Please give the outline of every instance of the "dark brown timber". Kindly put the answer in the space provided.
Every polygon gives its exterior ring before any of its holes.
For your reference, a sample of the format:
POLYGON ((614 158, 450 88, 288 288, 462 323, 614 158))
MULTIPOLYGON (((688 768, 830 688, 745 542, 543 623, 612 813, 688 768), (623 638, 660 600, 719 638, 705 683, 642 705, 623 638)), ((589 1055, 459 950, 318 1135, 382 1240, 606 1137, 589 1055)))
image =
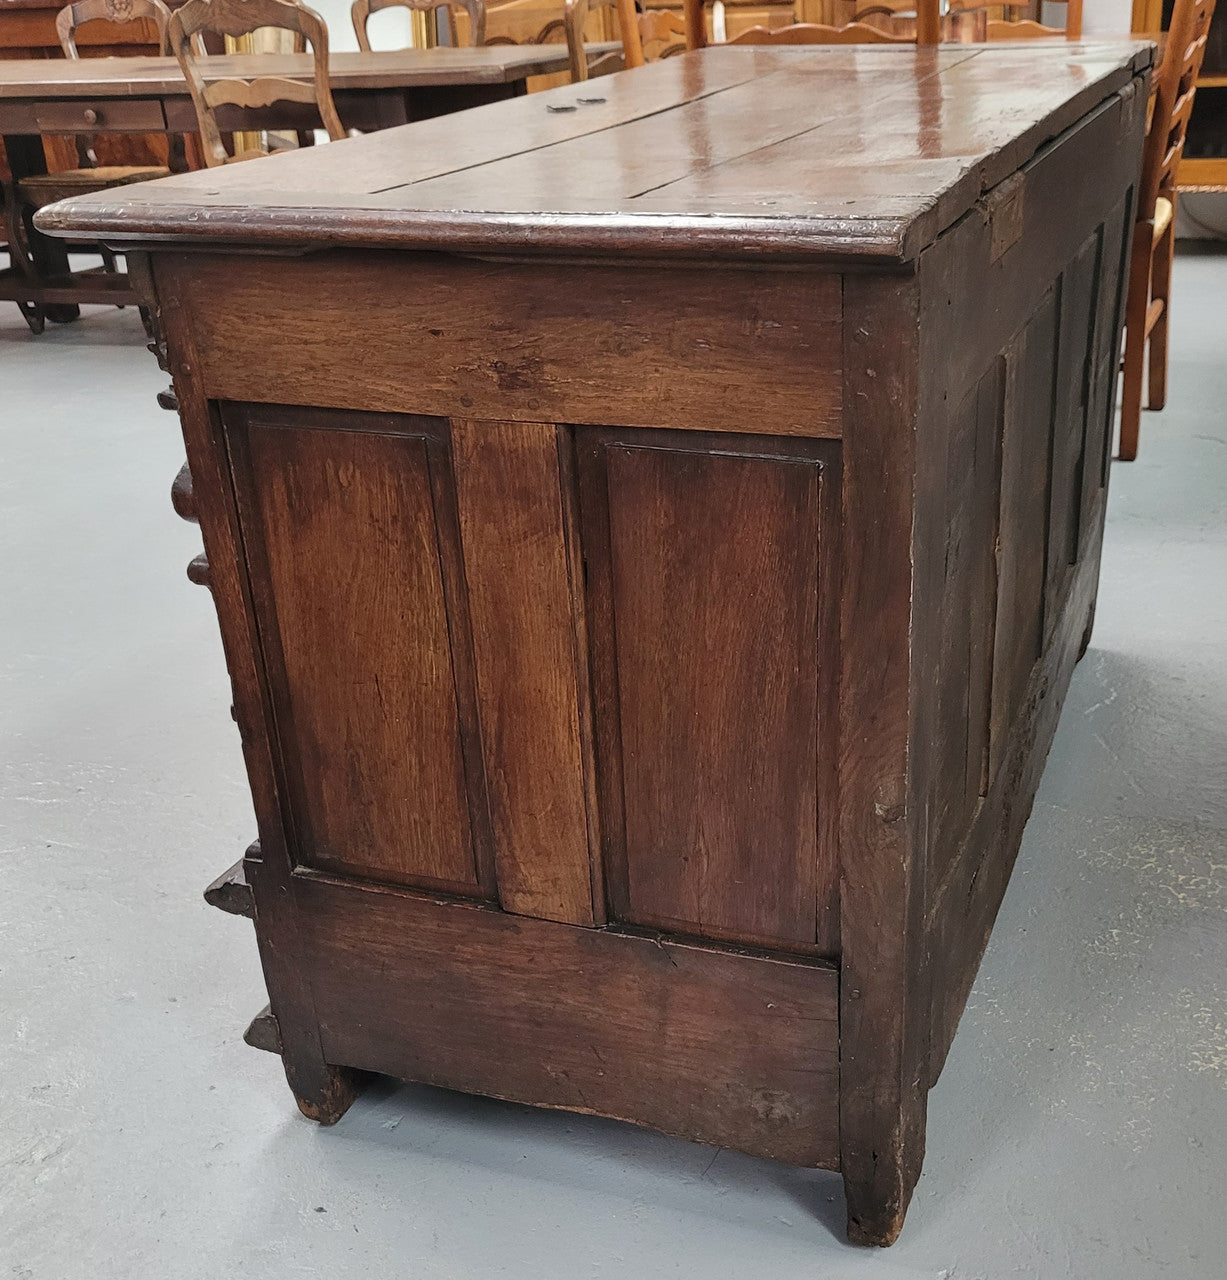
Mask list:
MULTIPOLYGON (((335 1121, 369 1071, 527 1102, 622 1118, 683 1137, 843 1172, 851 1240, 885 1246, 898 1235, 924 1156, 927 1091, 940 1071, 1007 882, 1096 595, 1124 279, 1144 118, 1149 47, 1065 44, 1055 47, 709 50, 601 80, 605 102, 579 111, 571 90, 300 154, 45 211, 45 228, 136 244, 131 265, 163 333, 188 449, 175 504, 201 526, 260 829, 244 864, 271 1004, 248 1039, 276 1048, 304 1113, 335 1121)), ((210 896, 240 901, 234 872, 210 896)))

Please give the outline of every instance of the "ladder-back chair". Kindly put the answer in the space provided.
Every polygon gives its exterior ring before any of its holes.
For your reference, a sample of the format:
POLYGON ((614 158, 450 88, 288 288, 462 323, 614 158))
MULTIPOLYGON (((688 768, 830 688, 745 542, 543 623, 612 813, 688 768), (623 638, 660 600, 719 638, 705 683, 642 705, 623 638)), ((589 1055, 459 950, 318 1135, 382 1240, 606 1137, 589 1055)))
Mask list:
POLYGON ((766 45, 781 46, 798 45, 915 44, 915 36, 898 34, 861 22, 853 22, 843 26, 809 23, 798 23, 775 28, 759 26, 752 27, 730 38, 727 43, 731 45, 766 45))
MULTIPOLYGON (((62 199, 90 194, 170 175, 171 168, 164 165, 98 165, 91 135, 78 135, 75 139, 78 166, 25 177, 5 191, 0 202, 0 213, 11 266, 33 280, 40 278, 31 249, 31 224, 34 211, 62 199)), ((147 19, 157 25, 159 49, 165 53, 170 12, 161 0, 82 0, 59 11, 55 28, 66 58, 79 58, 74 36, 78 27, 96 19, 121 24, 147 19)), ((118 288, 126 282, 113 252, 98 244, 77 245, 78 249, 101 255, 103 266, 77 274, 96 275, 100 270, 112 278, 118 288)), ((40 303, 17 303, 32 333, 42 333, 49 314, 54 320, 56 312, 40 303)))
POLYGON ((75 60, 80 56, 76 47, 75 34, 79 27, 90 21, 101 20, 119 24, 147 19, 157 24, 159 53, 165 55, 167 51, 167 26, 170 11, 161 0, 79 0, 59 10, 55 24, 57 37, 66 57, 75 60))
MULTIPOLYGON (((770 28, 759 25, 742 31, 724 41, 731 45, 763 45, 774 46, 807 45, 916 44, 915 29, 904 32, 890 30, 885 22, 880 26, 855 20, 844 25, 804 22, 770 28)), ((706 21, 706 0, 683 0, 687 47, 691 49, 705 48, 709 43, 706 21)))
POLYGON ((990 18, 987 23, 987 37, 988 41, 1063 38, 1073 41, 1081 39, 1083 19, 1083 0, 1065 0, 1066 18, 1064 27, 1052 27, 1033 19, 1008 20, 990 18))
POLYGON ((686 52, 685 23, 679 15, 663 10, 636 12, 633 0, 566 0, 564 20, 573 82, 617 71, 641 66, 651 61, 686 52), (584 32, 590 12, 604 4, 615 8, 622 49, 592 59, 585 50, 584 32))
POLYGON ((334 105, 329 83, 328 34, 324 20, 311 9, 292 0, 189 0, 171 15, 168 31, 171 48, 183 71, 196 112, 206 164, 213 167, 269 154, 264 148, 246 149, 232 156, 225 148, 215 109, 222 106, 249 108, 287 102, 315 105, 331 141, 341 140, 347 135, 334 105), (207 66, 208 58, 199 58, 193 46, 193 38, 207 32, 238 38, 265 27, 288 31, 305 41, 313 57, 313 77, 310 83, 281 76, 258 76, 251 80, 223 79, 207 83, 201 65, 207 66))
POLYGON ((640 16, 636 11, 634 0, 566 0, 563 19, 569 55, 572 82, 578 82, 615 71, 643 66, 646 61, 641 33, 640 16), (591 60, 585 48, 584 31, 591 10, 606 4, 615 8, 622 49, 620 54, 616 51, 591 60))
POLYGON ((1127 298, 1119 456, 1122 461, 1134 461, 1138 451, 1144 375, 1147 383, 1147 408, 1160 411, 1165 405, 1170 306, 1170 283, 1175 238, 1176 178, 1216 0, 1176 0, 1155 88, 1139 186, 1127 298))

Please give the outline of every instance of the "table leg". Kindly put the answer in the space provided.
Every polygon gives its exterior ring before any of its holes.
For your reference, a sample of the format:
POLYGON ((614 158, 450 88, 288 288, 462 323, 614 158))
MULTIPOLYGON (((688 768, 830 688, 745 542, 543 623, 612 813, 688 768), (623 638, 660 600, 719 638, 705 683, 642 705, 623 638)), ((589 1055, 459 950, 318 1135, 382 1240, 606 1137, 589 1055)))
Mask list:
MULTIPOLYGON (((24 253, 28 261, 24 265, 32 266, 34 283, 51 277, 68 275, 70 271, 67 249, 63 243, 44 236, 31 223, 15 197, 16 186, 22 178, 47 172, 42 140, 38 135, 6 135, 4 140, 13 186, 9 199, 10 256, 17 266, 17 255, 24 253), (12 233, 17 232, 17 244, 12 242, 12 233)), ((67 323, 80 317, 80 307, 75 304, 42 304, 40 309, 48 319, 56 323, 67 323)))
MULTIPOLYGON (((20 277, 27 281, 33 289, 37 289, 37 275, 33 264, 24 248, 25 231, 18 202, 9 182, 3 180, 0 184, 0 224, 3 228, 10 261, 10 267, 0 274, 0 278, 20 277)), ((18 289, 14 300, 32 333, 41 334, 45 328, 46 316, 42 303, 22 296, 23 291, 18 289)))

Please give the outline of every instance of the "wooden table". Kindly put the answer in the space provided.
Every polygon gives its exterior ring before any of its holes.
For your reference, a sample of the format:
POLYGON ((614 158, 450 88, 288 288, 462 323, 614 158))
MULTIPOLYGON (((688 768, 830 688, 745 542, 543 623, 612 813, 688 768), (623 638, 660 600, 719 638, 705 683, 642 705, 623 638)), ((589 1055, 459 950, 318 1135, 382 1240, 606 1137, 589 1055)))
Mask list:
POLYGON ((345 1111, 367 1071, 636 1121, 683 1137, 844 1173, 851 1238, 885 1245, 897 1235, 923 1155, 926 1092, 939 1073, 1009 875, 1074 663, 1090 637, 1103 524, 1125 258, 1145 115, 1150 45, 710 51, 600 81, 329 147, 53 207, 40 216, 47 231, 101 236, 133 254, 161 328, 191 461, 175 502, 201 524, 207 556, 192 572, 214 592, 258 816, 259 841, 207 896, 254 918, 271 1002, 248 1039, 278 1052, 303 1113, 330 1124, 345 1111))
MULTIPOLYGON (((0 0, 0 60, 19 59, 63 60, 64 56, 55 26, 57 16, 68 0, 0 0)), ((81 57, 152 56, 159 52, 159 32, 153 19, 141 18, 122 24, 100 19, 85 23, 76 32, 76 44, 81 57)), ((94 142, 100 165, 165 165, 167 161, 166 139, 160 135, 109 135, 94 142)), ((49 134, 44 140, 48 165, 54 169, 72 168, 78 163, 74 138, 49 134)), ((0 139, 0 179, 9 176, 0 139)), ((171 0, 172 8, 181 0, 171 0)))
MULTIPOLYGON (((41 134, 124 134, 195 133, 196 121, 187 86, 174 57, 125 57, 101 59, 0 61, 0 128, 13 181, 47 171, 41 134)), ((330 57, 331 84, 340 119, 349 128, 371 131, 523 95, 528 77, 567 69, 567 50, 562 44, 471 49, 438 48, 392 52, 336 53, 330 57)), ((79 312, 78 302, 121 303, 136 301, 125 276, 73 276, 64 248, 33 232, 29 242, 35 270, 29 273, 15 264, 0 274, 0 299, 38 304, 53 321, 72 320, 79 312)), ((206 79, 251 78, 256 75, 311 78, 310 54, 221 55, 208 59, 206 79)), ((258 109, 222 108, 218 119, 225 130, 308 129, 320 126, 314 106, 282 102, 258 109)))

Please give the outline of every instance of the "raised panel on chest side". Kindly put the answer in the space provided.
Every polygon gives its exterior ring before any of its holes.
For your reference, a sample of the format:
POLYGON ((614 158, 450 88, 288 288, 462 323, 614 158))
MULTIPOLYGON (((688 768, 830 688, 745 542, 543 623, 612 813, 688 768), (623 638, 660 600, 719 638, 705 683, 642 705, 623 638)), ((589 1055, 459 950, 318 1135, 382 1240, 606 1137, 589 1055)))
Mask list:
POLYGON ((1018 332, 990 362, 978 382, 950 415, 938 441, 945 480, 935 519, 942 533, 934 695, 931 707, 934 762, 930 830, 932 883, 938 890, 965 845, 974 818, 1032 696, 1035 673, 1063 613, 1077 568, 1086 554, 1096 511, 1102 520, 1104 439, 1110 434, 1110 404, 1099 394, 1116 319, 1126 203, 1122 201, 1083 243, 1018 332))
POLYGON ((951 417, 944 467, 948 479, 945 495, 946 536, 942 559, 941 598, 932 734, 934 799, 930 809, 932 874, 938 879, 961 842, 974 811, 986 789, 990 768, 990 736, 992 673, 997 612, 997 554, 1001 485, 1001 431, 1006 383, 1005 357, 996 359, 951 417))
POLYGON ((492 896, 472 685, 445 425, 431 419, 226 404, 220 410, 228 438, 251 589, 275 721, 275 733, 291 805, 296 858, 301 865, 477 896, 492 896))
POLYGON ((588 581, 598 775, 610 913, 616 920, 689 934, 773 946, 834 949, 837 932, 833 700, 837 669, 838 449, 828 444, 581 428, 576 435, 580 463, 582 536, 588 581))
POLYGON ((928 676, 912 690, 917 801, 926 806, 928 948, 933 960, 931 1079, 942 1065, 1010 874, 1074 663, 1089 633, 1098 578, 1125 271, 1134 195, 1136 145, 1146 101, 1135 83, 1042 152, 1020 172, 1021 234, 1003 249, 993 227, 994 195, 985 198, 985 217, 968 217, 925 253, 921 267, 923 369, 915 542, 914 651, 928 676))
MULTIPOLYGON (((1106 222, 1099 225, 1061 275, 1058 366, 1055 379, 1050 458, 1049 508, 1047 519, 1045 598, 1045 622, 1048 629, 1055 625, 1078 558, 1083 507, 1083 489, 1087 480, 1083 462, 1088 446, 1088 417, 1092 370, 1096 353, 1096 313, 1106 222)), ((1097 472, 1097 459, 1091 470, 1097 472)))
MULTIPOLYGON (((1005 353, 1006 373, 1003 407, 997 565, 996 622, 993 656, 990 758, 993 766, 1000 760, 1002 747, 1023 704, 1032 669, 1041 656, 1044 633, 1046 559, 1052 459, 1052 430, 1055 404, 1061 285, 1057 283, 1005 353)), ((958 680, 960 675, 952 669, 948 678, 958 680)))
POLYGON ((1134 220, 1133 191, 1123 195, 1104 223, 1095 314, 1094 352, 1088 381, 1086 431, 1086 443, 1083 453, 1081 503, 1079 522, 1080 541, 1085 544, 1092 535, 1095 509, 1102 503, 1107 485, 1113 438, 1125 291, 1134 220))

